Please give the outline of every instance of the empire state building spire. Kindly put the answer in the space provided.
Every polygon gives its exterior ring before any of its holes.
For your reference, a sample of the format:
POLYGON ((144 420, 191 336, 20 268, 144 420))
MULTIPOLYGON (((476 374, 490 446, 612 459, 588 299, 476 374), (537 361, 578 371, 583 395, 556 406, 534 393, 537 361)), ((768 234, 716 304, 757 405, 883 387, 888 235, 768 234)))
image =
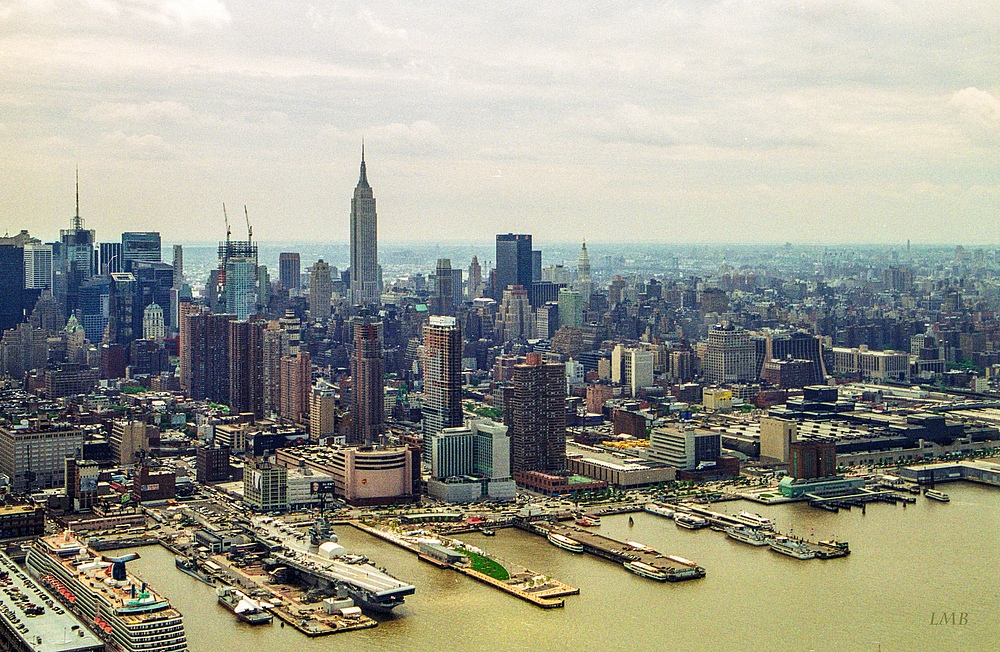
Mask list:
POLYGON ((350 255, 351 259, 349 299, 352 305, 379 305, 381 292, 377 258, 377 224, 376 203, 371 186, 368 181, 364 154, 364 144, 362 144, 362 156, 359 181, 354 193, 351 206, 350 237, 350 255))

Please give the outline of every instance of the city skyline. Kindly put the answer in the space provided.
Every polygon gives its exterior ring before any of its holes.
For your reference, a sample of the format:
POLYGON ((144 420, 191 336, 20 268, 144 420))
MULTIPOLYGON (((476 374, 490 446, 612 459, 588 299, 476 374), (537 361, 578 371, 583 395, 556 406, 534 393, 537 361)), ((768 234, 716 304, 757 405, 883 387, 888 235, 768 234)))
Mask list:
POLYGON ((1000 95, 992 72, 998 53, 995 12, 958 3, 910 10, 899 6, 837 5, 673 5, 580 11, 568 6, 431 7, 370 3, 363 6, 292 3, 279 9, 230 0, 133 3, 116 0, 66 5, 15 0, 0 9, 0 44, 8 64, 0 136, 17 156, 0 168, 4 224, 52 234, 70 221, 74 167, 81 166, 81 215, 95 231, 159 231, 188 242, 221 220, 222 201, 250 204, 261 242, 301 232, 339 243, 348 240, 348 208, 339 202, 353 182, 357 147, 364 136, 379 177, 382 242, 484 240, 496 233, 532 233, 541 242, 574 234, 589 241, 863 243, 895 242, 977 244, 995 241, 997 178, 991 164, 1000 146, 1000 95))

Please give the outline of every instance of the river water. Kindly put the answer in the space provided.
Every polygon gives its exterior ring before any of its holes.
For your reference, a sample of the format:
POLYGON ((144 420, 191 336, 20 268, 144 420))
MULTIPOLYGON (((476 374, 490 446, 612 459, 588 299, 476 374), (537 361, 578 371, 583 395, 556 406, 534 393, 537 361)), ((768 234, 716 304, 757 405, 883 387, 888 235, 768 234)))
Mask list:
POLYGON ((957 483, 944 486, 952 501, 946 505, 922 498, 907 507, 878 504, 833 514, 799 504, 765 507, 737 502, 719 504, 719 511, 749 509, 775 519, 779 530, 819 540, 833 536, 850 542, 852 554, 842 559, 801 561, 729 540, 720 532, 682 530, 669 520, 645 513, 635 514, 632 528, 626 515, 603 518, 600 532, 618 539, 642 542, 663 552, 693 559, 708 570, 705 580, 662 584, 635 576, 619 566, 588 555, 575 555, 548 544, 543 538, 508 528, 487 539, 476 533, 459 537, 496 555, 580 588, 580 595, 567 597, 564 609, 543 610, 451 571, 437 569, 407 552, 343 525, 338 531, 342 543, 418 588, 392 616, 372 629, 311 639, 277 623, 255 629, 238 622, 216 602, 213 589, 174 569, 173 555, 156 546, 140 549, 141 559, 129 565, 182 610, 192 652, 229 652, 255 649, 281 652, 406 650, 434 652, 554 650, 639 652, 669 650, 803 650, 828 651, 958 650, 981 651, 1000 649, 1000 583, 995 579, 1000 562, 1000 489, 957 483))

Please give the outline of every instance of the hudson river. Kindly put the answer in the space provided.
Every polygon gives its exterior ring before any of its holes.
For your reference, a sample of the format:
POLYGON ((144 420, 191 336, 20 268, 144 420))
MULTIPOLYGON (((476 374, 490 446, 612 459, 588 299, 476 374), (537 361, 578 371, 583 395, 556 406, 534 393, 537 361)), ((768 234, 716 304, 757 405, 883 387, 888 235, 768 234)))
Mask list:
POLYGON ((588 555, 575 555, 550 545, 542 538, 512 529, 500 530, 492 539, 473 534, 458 537, 501 558, 517 562, 582 589, 580 595, 567 597, 565 608, 545 611, 449 570, 439 570, 408 553, 344 525, 336 530, 343 544, 417 587, 416 594, 377 628, 311 639, 278 624, 256 628, 243 625, 216 603, 213 589, 174 569, 173 555, 158 547, 144 547, 132 568, 169 598, 184 614, 191 652, 234 652, 245 650, 308 652, 321 650, 462 652, 467 651, 618 650, 632 652, 672 650, 793 650, 840 651, 996 650, 1000 636, 1000 489, 957 483, 939 486, 952 497, 947 505, 920 497, 914 506, 875 504, 834 514, 797 504, 765 508, 741 502, 721 503, 716 509, 733 513, 745 508, 775 519, 779 530, 816 539, 835 537, 849 542, 853 553, 842 559, 801 561, 730 540, 721 532, 682 530, 669 520, 645 513, 635 514, 633 528, 625 515, 604 518, 599 531, 619 539, 642 542, 663 552, 694 559, 708 570, 705 580, 662 584, 635 576, 617 565, 588 555))

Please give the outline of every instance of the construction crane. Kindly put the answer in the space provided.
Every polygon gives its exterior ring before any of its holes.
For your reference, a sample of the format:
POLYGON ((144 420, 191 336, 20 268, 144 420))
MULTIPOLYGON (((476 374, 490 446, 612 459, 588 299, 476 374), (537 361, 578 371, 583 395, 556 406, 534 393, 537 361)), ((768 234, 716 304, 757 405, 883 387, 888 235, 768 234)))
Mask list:
POLYGON ((226 233, 227 251, 228 253, 228 246, 230 241, 231 235, 231 231, 226 210, 225 204, 223 201, 223 209, 226 228, 226 233))
POLYGON ((252 241, 252 227, 250 223, 247 210, 247 206, 245 204, 244 208, 245 212, 245 216, 248 230, 248 246, 252 241))

